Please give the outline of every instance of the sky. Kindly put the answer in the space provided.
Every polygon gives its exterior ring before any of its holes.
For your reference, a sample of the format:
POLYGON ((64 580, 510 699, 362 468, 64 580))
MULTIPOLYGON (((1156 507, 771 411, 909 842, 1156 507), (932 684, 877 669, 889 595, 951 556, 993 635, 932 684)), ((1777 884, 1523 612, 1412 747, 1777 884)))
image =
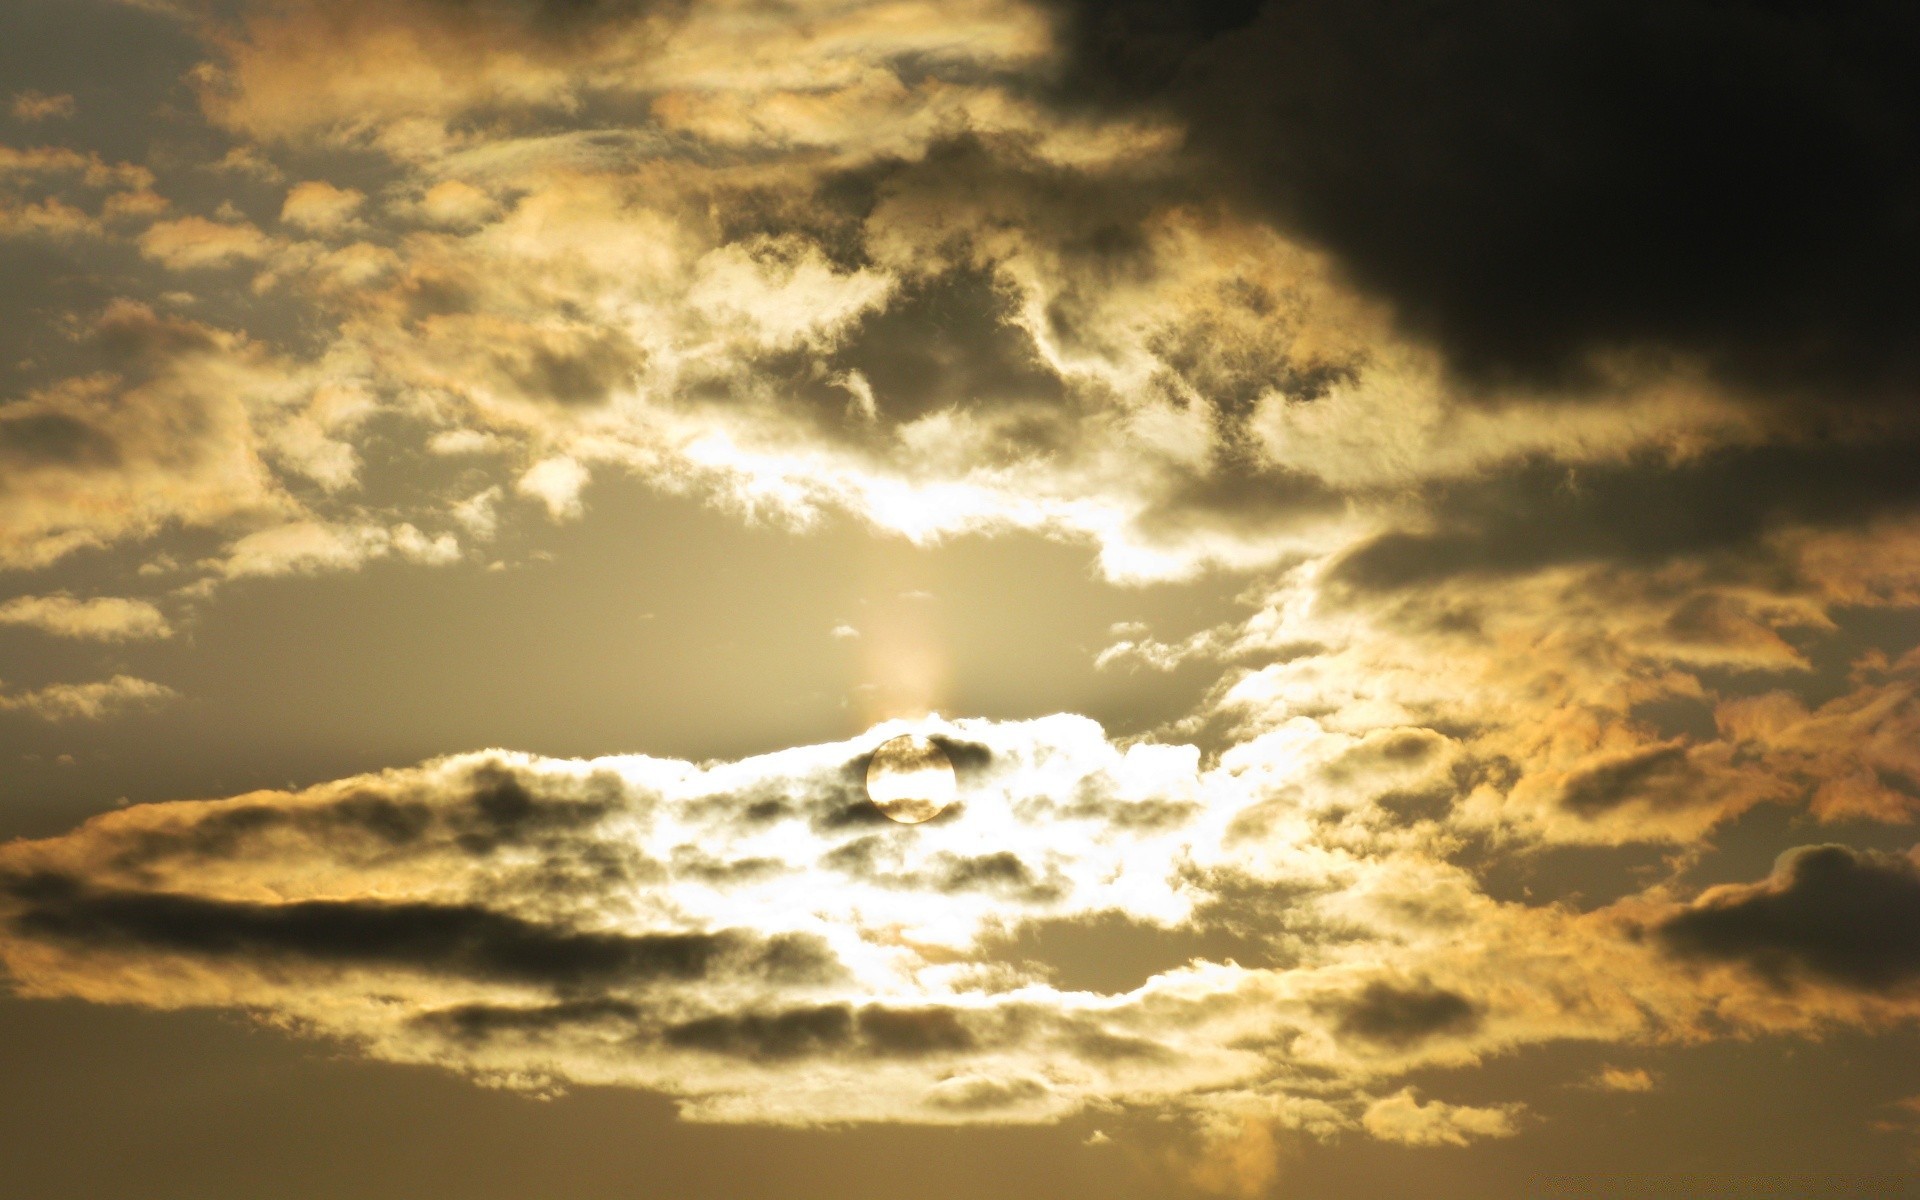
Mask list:
POLYGON ((1140 1197, 1920 1196, 1920 291, 1920 12, 1889 0, 1205 0, 12 0, 0 8, 0 1064, 0 1197, 302 1198, 1140 1197), (955 800, 924 824, 890 822, 864 787, 876 748, 903 734, 930 739, 954 769, 955 800))

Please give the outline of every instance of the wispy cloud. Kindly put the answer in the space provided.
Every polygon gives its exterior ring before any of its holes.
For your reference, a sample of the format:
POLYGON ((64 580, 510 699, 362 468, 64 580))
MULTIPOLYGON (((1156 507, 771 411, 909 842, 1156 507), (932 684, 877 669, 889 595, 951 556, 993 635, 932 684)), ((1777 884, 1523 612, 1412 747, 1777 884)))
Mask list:
POLYGON ((106 680, 81 683, 57 683, 30 690, 0 690, 0 712, 19 713, 54 722, 74 720, 100 720, 124 711, 149 706, 176 698, 178 693, 163 685, 127 675, 116 675, 106 680))

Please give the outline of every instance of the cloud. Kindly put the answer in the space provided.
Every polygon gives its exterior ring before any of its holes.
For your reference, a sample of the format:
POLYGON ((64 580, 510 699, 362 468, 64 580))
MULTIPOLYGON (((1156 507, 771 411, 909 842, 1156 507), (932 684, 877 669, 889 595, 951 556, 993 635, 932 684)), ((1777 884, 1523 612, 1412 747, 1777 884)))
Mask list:
MULTIPOLYGON (((1903 125, 1875 144, 1849 123, 1900 110, 1907 18, 1873 6, 1840 15, 1738 5, 1488 6, 1451 15, 1463 37, 1426 39, 1410 5, 955 3, 546 3, 539 0, 246 1, 219 22, 195 14, 206 160, 147 169, 59 146, 0 150, 0 232, 120 298, 34 304, 0 410, 0 567, 31 571, 114 546, 193 599, 230 580, 440 563, 586 515, 590 487, 612 475, 797 530, 838 514, 912 542, 1023 531, 1081 547, 1110 582, 1237 576, 1234 614, 1171 643, 1121 622, 1100 666, 1181 673, 1202 698, 1124 744, 1077 718, 941 726, 965 794, 948 816, 906 832, 876 815, 859 787, 873 737, 710 765, 632 757, 577 763, 490 752, 293 792, 131 810, 1 854, 9 970, 36 994, 239 1008, 337 1036, 371 1054, 519 1084, 606 1083, 657 1089, 703 1120, 1036 1121, 1120 1105, 1192 1118, 1234 1148, 1219 1187, 1266 1186, 1277 1137, 1354 1131, 1425 1146, 1512 1132, 1520 1109, 1421 1100, 1408 1077, 1566 1038, 1611 1046, 1910 1019, 1897 861, 1859 851, 1806 851, 1769 880, 1688 899, 1685 875, 1744 814, 1907 823, 1920 793, 1914 657, 1873 631, 1920 605, 1912 422, 1888 397, 1911 375, 1903 125)), ((50 594, 50 581, 0 608, 0 620, 69 636, 164 631, 159 608, 50 594)), ((11 711, 77 717, 166 696, 128 679, 0 693, 11 711)))
POLYGON ((1602 1067, 1591 1080, 1591 1086, 1606 1091, 1635 1093, 1652 1091, 1655 1086, 1655 1078, 1651 1072, 1643 1068, 1622 1068, 1608 1065, 1602 1067))
POLYGON ((326 233, 338 231, 347 227, 365 200, 364 194, 354 189, 337 187, 323 181, 306 181, 295 185, 287 194, 280 213, 281 220, 312 232, 326 233))
POLYGON ((947 737, 987 750, 950 813, 919 828, 855 818, 863 755, 889 734, 708 767, 641 757, 568 762, 489 752, 282 794, 124 808, 59 837, 0 850, 0 955, 21 991, 154 1006, 235 1005, 309 1024, 382 1057, 439 1064, 480 1077, 632 1085, 667 1092, 696 1118, 780 1122, 1053 1120, 1093 1103, 1213 1114, 1213 1094, 1315 1095, 1320 1128, 1358 1128, 1374 1104, 1369 1085, 1423 1063, 1457 1061, 1461 1039, 1531 1040, 1590 1025, 1568 1015, 1537 1024, 1487 997, 1495 976, 1411 985, 1381 975, 1377 956, 1398 942, 1417 965, 1428 947, 1464 966, 1452 934, 1433 942, 1405 917, 1415 864, 1231 838, 1233 809, 1255 803, 1236 767, 1201 773, 1196 755, 1177 747, 1113 747, 1089 721, 1059 717, 1021 724, 961 723, 947 737), (1204 936, 1183 955, 1151 961, 1119 992, 1078 991, 1009 951, 1002 932, 1009 912, 1048 922, 1057 948, 1084 934, 1131 955, 1097 927, 1115 916, 1180 937, 1244 885, 1296 899, 1242 913, 1241 944, 1294 964, 1284 969, 1208 958, 1204 936), (1170 785, 1207 793, 1218 808, 1193 807, 1181 822, 1128 820, 1170 785), (1107 808, 1074 813, 1035 802, 1072 793, 1097 774, 1115 790, 1107 808), (1347 931, 1329 940, 1313 932, 1330 920, 1347 931))
POLYGON ((1027 722, 935 725, 963 767, 961 798, 941 819, 911 828, 880 819, 860 793, 866 755, 905 725, 882 726, 855 740, 706 765, 634 756, 573 762, 487 751, 289 792, 123 808, 59 837, 0 847, 0 957, 21 993, 160 1007, 230 1006, 340 1039, 367 1054, 529 1087, 618 1085, 664 1092, 692 1119, 797 1124, 850 1121, 1035 1122, 1118 1105, 1224 1130, 1249 1117, 1316 1138, 1347 1130, 1414 1145, 1456 1144, 1515 1131, 1520 1102, 1473 1107, 1419 1098, 1408 1075, 1562 1039, 1631 1046, 1734 1029, 1811 1030, 1902 1015, 1899 893, 1912 865, 1834 850, 1806 853, 1769 884, 1715 891, 1682 906, 1659 888, 1586 913, 1555 903, 1496 902, 1403 824, 1329 821, 1329 779, 1392 789, 1408 755, 1301 725, 1237 745, 1207 766, 1193 746, 1112 743, 1091 721, 1062 716, 1027 722), (1767 981, 1694 969, 1715 961, 1808 971, 1844 990, 1778 1005, 1767 981), (1853 986, 1878 992, 1876 1012, 1849 1007, 1853 986), (1807 860, 1845 856, 1836 885, 1807 860))
POLYGON ((1891 3, 1815 11, 1764 4, 1485 3, 1442 11, 1400 0, 1186 5, 1145 0, 1115 5, 1059 1, 1070 101, 1095 97, 1112 107, 1162 105, 1186 123, 1194 146, 1245 202, 1335 255, 1360 286, 1390 302, 1402 326, 1439 342, 1459 370, 1480 380, 1556 381, 1585 373, 1607 355, 1646 353, 1693 357, 1736 384, 1815 406, 1897 399, 1915 374, 1902 278, 1919 247, 1898 215, 1913 205, 1908 117, 1916 101, 1901 62, 1920 38, 1912 12, 1891 3))
POLYGON ((82 345, 93 367, 11 400, 0 414, 0 460, 8 467, 0 488, 0 564, 13 567, 45 565, 79 548, 150 535, 171 524, 206 525, 290 508, 270 480, 248 411, 252 404, 288 391, 288 380, 255 344, 203 324, 161 315, 146 305, 117 301, 86 323, 82 345))
POLYGON ((1511 1136, 1518 1131, 1515 1121, 1519 1106, 1477 1107, 1451 1104, 1437 1100, 1422 1103, 1410 1087, 1370 1104, 1361 1121, 1367 1131, 1382 1140, 1416 1146, 1465 1145, 1474 1140, 1511 1136))
POLYGON ((122 674, 106 680, 75 684, 58 683, 27 691, 0 690, 0 712, 22 713, 50 722, 77 720, 101 720, 127 710, 152 706, 178 697, 172 688, 150 681, 122 674))
POLYGON ((358 0, 341 5, 292 0, 249 5, 242 26, 220 37, 226 61, 201 75, 203 102, 213 118, 233 129, 264 139, 291 139, 313 134, 354 140, 393 120, 450 117, 471 109, 504 104, 566 109, 577 103, 584 85, 633 84, 660 29, 682 5, 631 0, 579 3, 532 0, 483 0, 479 3, 420 0, 390 6, 358 0))
POLYGON ((140 244, 143 255, 175 270, 189 270, 222 267, 239 262, 257 261, 266 258, 272 249, 272 240, 245 221, 213 221, 202 217, 190 216, 154 224, 141 236, 140 244))
POLYGON ((355 568, 368 561, 395 555, 422 564, 442 565, 456 561, 460 555, 459 541, 449 532, 431 538, 412 525, 403 523, 390 528, 371 525, 345 526, 313 521, 297 521, 270 527, 241 537, 227 546, 223 555, 206 563, 226 578, 311 574, 355 568))
POLYGON ((1754 885, 1732 885, 1710 891, 1689 908, 1658 924, 1656 931, 1666 948, 1683 959, 1742 963, 1783 987, 1802 977, 1867 991, 1893 990, 1920 975, 1920 870, 1910 857, 1826 845, 1799 847, 1783 855, 1768 880, 1754 885))
POLYGON ((1473 1031, 1481 1020, 1476 1004, 1456 993, 1436 988, 1400 988, 1378 980, 1340 1009, 1338 1029, 1344 1034, 1395 1047, 1405 1047, 1434 1036, 1473 1031))
POLYGON ((166 209, 167 201, 153 190, 156 175, 147 168, 128 163, 110 163, 96 154, 59 146, 17 148, 0 144, 0 238, 34 240, 72 247, 110 237, 114 226, 129 220, 147 219, 166 209))
POLYGON ((71 94, 49 94, 31 90, 15 93, 10 104, 10 111, 15 119, 22 122, 33 123, 55 118, 65 118, 73 116, 76 110, 75 99, 71 94))
POLYGON ((164 614, 150 602, 116 597, 99 597, 82 600, 63 593, 41 596, 20 596, 0 604, 0 625, 19 625, 38 629, 56 636, 111 642, 170 637, 173 631, 164 614))

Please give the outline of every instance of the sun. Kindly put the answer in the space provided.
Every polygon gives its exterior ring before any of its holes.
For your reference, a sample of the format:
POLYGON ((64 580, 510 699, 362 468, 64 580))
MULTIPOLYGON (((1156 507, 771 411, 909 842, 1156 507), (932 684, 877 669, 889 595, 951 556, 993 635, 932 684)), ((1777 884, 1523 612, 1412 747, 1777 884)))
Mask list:
POLYGON ((866 776, 867 795, 886 817, 903 824, 918 824, 934 818, 947 808, 957 796, 957 782, 952 762, 937 742, 918 734, 906 734, 890 739, 874 751, 866 776))

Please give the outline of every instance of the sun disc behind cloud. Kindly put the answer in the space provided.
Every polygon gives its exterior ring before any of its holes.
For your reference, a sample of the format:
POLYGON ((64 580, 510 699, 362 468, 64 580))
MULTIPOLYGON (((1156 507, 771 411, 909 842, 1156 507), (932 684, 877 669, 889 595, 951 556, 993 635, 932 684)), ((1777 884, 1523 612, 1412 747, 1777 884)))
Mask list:
POLYGON ((955 774, 951 761, 938 744, 919 734, 905 734, 889 740, 876 749, 866 774, 867 795, 886 817, 903 824, 918 824, 934 818, 954 801, 958 792, 955 774))

